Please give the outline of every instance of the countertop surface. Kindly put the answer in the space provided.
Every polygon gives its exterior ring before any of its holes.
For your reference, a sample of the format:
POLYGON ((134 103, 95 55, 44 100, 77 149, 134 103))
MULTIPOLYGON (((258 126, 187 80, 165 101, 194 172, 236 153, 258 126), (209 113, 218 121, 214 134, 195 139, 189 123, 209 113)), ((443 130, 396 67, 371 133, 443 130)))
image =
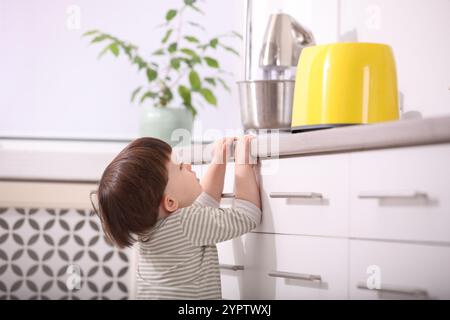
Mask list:
MULTIPOLYGON (((298 133, 275 133, 258 136, 256 147, 252 149, 252 154, 262 159, 267 158, 323 153, 359 151, 365 150, 442 143, 450 142, 450 116, 432 118, 396 121, 366 125, 357 125, 298 133)), ((195 146, 191 148, 181 148, 177 151, 183 161, 195 163, 208 163, 211 158, 210 144, 206 146, 195 146)))
MULTIPOLYGON (((432 118, 404 120, 367 125, 360 125, 313 131, 301 133, 275 133, 258 135, 256 142, 252 149, 252 154, 262 159, 269 158, 335 152, 348 152, 375 149, 443 143, 450 143, 450 116, 432 118)), ((126 146, 127 142, 87 141, 69 141, 35 140, 0 138, 0 180, 7 181, 23 180, 28 181, 58 181, 94 183, 99 180, 104 169, 111 160, 126 146)), ((200 145, 176 148, 176 152, 182 161, 196 163, 208 163, 211 158, 212 144, 200 145)))

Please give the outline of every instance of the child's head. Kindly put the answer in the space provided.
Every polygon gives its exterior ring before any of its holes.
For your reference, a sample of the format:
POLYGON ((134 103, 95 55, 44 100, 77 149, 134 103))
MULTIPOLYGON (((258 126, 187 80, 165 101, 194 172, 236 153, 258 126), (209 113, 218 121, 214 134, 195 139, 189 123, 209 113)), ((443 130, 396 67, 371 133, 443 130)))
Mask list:
POLYGON ((172 148, 166 143, 156 138, 141 138, 133 141, 117 155, 104 171, 97 190, 98 208, 97 213, 101 220, 106 236, 119 247, 131 246, 136 240, 133 236, 143 237, 156 222, 158 218, 166 217, 178 209, 191 205, 202 191, 200 184, 189 164, 178 163, 172 156, 172 148))

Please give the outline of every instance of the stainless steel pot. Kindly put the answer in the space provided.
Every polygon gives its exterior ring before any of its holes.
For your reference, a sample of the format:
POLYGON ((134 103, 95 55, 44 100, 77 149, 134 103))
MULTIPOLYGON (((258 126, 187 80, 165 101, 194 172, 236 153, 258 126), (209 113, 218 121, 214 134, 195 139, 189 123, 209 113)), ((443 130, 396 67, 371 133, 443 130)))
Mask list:
POLYGON ((241 118, 244 130, 253 129, 269 129, 290 130, 292 113, 293 97, 295 82, 294 80, 253 80, 249 81, 241 81, 237 82, 239 91, 240 102, 241 118))
POLYGON ((252 25, 252 0, 245 0, 244 43, 244 81, 237 82, 239 91, 241 119, 244 130, 257 129, 274 129, 290 131, 295 80, 295 72, 299 56, 303 48, 314 44, 314 38, 311 32, 300 24, 290 15, 281 13, 272 14, 267 25, 259 58, 259 70, 261 74, 256 76, 257 81, 252 76, 252 25))

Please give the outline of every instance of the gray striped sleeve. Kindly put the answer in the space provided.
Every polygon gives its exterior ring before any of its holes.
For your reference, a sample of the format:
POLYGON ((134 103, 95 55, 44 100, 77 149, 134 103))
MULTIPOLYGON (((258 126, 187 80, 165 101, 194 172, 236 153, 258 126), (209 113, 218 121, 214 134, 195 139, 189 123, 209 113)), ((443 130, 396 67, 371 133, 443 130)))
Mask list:
POLYGON ((259 225, 261 221, 261 217, 262 213, 260 208, 259 208, 251 202, 246 200, 240 199, 235 199, 234 204, 234 208, 239 211, 243 214, 247 216, 254 221, 256 225, 259 225))
POLYGON ((192 244, 196 246, 213 245, 242 235, 254 229, 257 225, 259 221, 256 212, 249 212, 254 210, 248 203, 244 202, 238 201, 237 208, 219 208, 191 206, 183 209, 180 215, 180 220, 182 232, 192 244))
POLYGON ((218 202, 211 196, 205 192, 202 192, 199 197, 195 200, 194 204, 195 204, 202 207, 211 207, 218 208, 220 205, 220 203, 218 202))

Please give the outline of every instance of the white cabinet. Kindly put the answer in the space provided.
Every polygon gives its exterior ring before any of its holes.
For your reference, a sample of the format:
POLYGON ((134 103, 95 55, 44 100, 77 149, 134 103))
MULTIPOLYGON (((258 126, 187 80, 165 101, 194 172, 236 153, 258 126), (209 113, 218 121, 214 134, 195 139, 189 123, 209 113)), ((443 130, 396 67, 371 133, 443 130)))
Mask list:
POLYGON ((450 242, 450 145, 427 146, 369 151, 351 154, 350 229, 350 236, 355 237, 382 239, 414 240, 427 241, 450 242))
POLYGON ((246 236, 245 251, 244 290, 243 294, 245 299, 347 299, 348 239, 331 239, 317 237, 250 233, 246 236))
MULTIPOLYGON (((223 268, 221 272, 224 298, 235 299, 450 299, 450 144, 442 144, 333 154, 294 157, 261 161, 260 177, 262 205, 262 223, 252 233, 219 245, 219 258, 223 268)), ((233 183, 233 168, 228 167, 225 192, 231 192, 233 183)), ((229 200, 223 199, 221 206, 229 206, 229 200)))
POLYGON ((335 155, 325 155, 279 159, 263 160, 261 166, 261 196, 263 213, 262 222, 257 231, 263 232, 308 235, 344 236, 348 234, 348 204, 349 154, 337 154, 335 155))
POLYGON ((450 299, 450 247, 424 245, 405 243, 394 243, 375 241, 350 240, 350 299, 450 299))
POLYGON ((347 291, 348 267, 348 239, 332 239, 316 237, 272 234, 261 234, 252 232, 241 237, 218 244, 219 260, 221 269, 222 295, 224 299, 344 299, 348 297, 347 291))

